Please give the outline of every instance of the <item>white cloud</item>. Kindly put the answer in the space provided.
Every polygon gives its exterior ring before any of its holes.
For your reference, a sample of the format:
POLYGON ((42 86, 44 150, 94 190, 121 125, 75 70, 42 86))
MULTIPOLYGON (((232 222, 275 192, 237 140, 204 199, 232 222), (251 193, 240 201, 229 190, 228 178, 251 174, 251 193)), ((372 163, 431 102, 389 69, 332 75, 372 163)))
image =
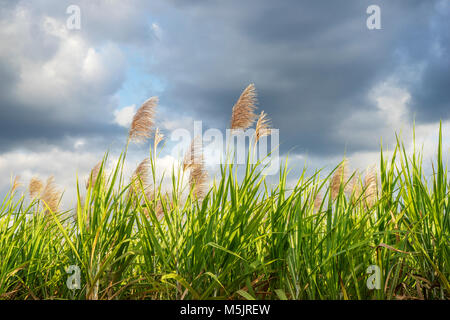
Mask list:
POLYGON ((136 105, 133 104, 133 105, 125 107, 119 110, 115 110, 114 113, 114 122, 123 127, 128 128, 130 125, 132 121, 134 115, 136 111, 136 105))
POLYGON ((386 124, 389 124, 391 128, 398 128, 407 121, 406 117, 408 114, 408 109, 407 105, 410 100, 411 96, 407 90, 397 87, 387 80, 374 88, 369 95, 372 100, 376 102, 379 114, 386 124))
POLYGON ((162 128, 166 130, 171 131, 180 128, 186 129, 188 130, 192 130, 194 126, 194 120, 193 118, 188 116, 175 117, 174 118, 173 115, 171 119, 165 118, 167 119, 162 120, 161 125, 162 128))
MULTIPOLYGON (((0 51, 0 63, 12 68, 15 74, 14 81, 9 84, 11 88, 8 92, 9 98, 17 108, 16 114, 23 117, 24 122, 31 120, 28 111, 39 111, 31 114, 42 114, 48 122, 41 124, 44 129, 49 124, 63 127, 67 124, 83 127, 87 120, 105 123, 114 116, 110 109, 114 102, 114 96, 124 79, 125 69, 125 61, 123 53, 117 44, 107 41, 96 43, 80 32, 67 30, 65 10, 61 12, 61 16, 49 16, 48 10, 38 10, 34 6, 23 3, 18 5, 0 20, 0 42, 5 44, 0 51)), ((33 175, 37 175, 44 179, 53 174, 58 185, 66 191, 65 203, 69 204, 75 198, 76 178, 77 170, 81 179, 104 155, 100 153, 87 151, 85 147, 96 141, 97 137, 85 138, 80 130, 80 137, 69 137, 61 133, 59 141, 64 147, 48 146, 44 139, 38 141, 43 145, 43 151, 16 150, 24 146, 17 145, 15 150, 0 154, 0 177, 8 177, 12 174, 21 176, 21 180, 27 184, 33 175)), ((2 179, 0 183, 0 195, 8 188, 9 179, 2 179)), ((31 137, 35 134, 39 139, 39 133, 32 132, 31 137)))
POLYGON ((162 30, 159 24, 157 23, 152 23, 151 28, 151 29, 153 33, 157 39, 161 39, 162 35, 162 30))
POLYGON ((10 84, 14 87, 9 93, 14 101, 23 108, 38 110, 47 113, 55 119, 74 122, 85 119, 88 111, 92 116, 108 109, 107 102, 121 86, 125 73, 125 58, 118 45, 110 42, 105 42, 99 45, 91 42, 79 32, 74 32, 66 29, 65 20, 43 15, 36 14, 31 7, 19 6, 8 17, 0 22, 0 42, 9 44, 3 48, 0 57, 0 61, 7 61, 18 75, 16 83, 10 84))
POLYGON ((84 139, 77 139, 74 143, 74 149, 78 149, 83 147, 86 143, 84 139))

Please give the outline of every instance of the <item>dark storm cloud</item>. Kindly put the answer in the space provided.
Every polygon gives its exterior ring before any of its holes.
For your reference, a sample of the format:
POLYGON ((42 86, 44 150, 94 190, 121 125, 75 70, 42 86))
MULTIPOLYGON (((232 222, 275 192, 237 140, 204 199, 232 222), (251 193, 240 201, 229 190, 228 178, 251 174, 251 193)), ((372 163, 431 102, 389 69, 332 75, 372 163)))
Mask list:
MULTIPOLYGON (((279 128, 283 150, 291 149, 312 154, 329 155, 350 151, 374 150, 378 147, 381 123, 385 120, 372 116, 365 125, 345 122, 354 112, 366 112, 371 116, 376 106, 368 97, 371 89, 397 72, 400 65, 423 65, 423 72, 415 79, 400 79, 399 84, 410 90, 412 98, 410 105, 417 114, 416 121, 429 121, 449 116, 449 43, 448 6, 438 5, 439 1, 406 0, 400 1, 361 1, 273 0, 221 1, 156 0, 126 2, 78 1, 82 9, 83 25, 80 36, 95 47, 114 43, 124 51, 131 46, 137 47, 148 62, 146 72, 162 80, 167 86, 160 98, 162 107, 176 119, 183 113, 205 121, 205 126, 224 128, 228 125, 232 106, 245 86, 254 81, 259 93, 259 107, 270 115, 274 128, 279 128), (373 3, 381 6, 382 30, 367 30, 366 25, 366 8, 373 3), (162 29, 159 41, 148 27, 156 21, 162 29), (353 136, 349 144, 347 136, 353 136), (342 129, 344 121, 348 127, 342 129)), ((10 55, 0 54, 0 149, 38 138, 57 143, 60 136, 100 136, 108 140, 120 131, 117 127, 110 125, 112 110, 118 106, 113 96, 125 80, 120 68, 95 88, 95 82, 88 84, 72 83, 75 87, 69 100, 23 101, 12 94, 20 80, 19 56, 12 50, 10 55), (49 105, 58 112, 50 116, 43 111, 49 105)), ((30 28, 24 51, 32 61, 45 63, 55 55, 62 43, 40 33, 38 28, 30 28)), ((65 8, 74 1, 44 1, 20 2, 30 7, 36 17, 50 16, 62 21, 65 17, 65 8)), ((10 4, 1 11, 2 20, 7 19, 15 6, 10 4)), ((109 64, 112 69, 116 64, 113 58, 109 64)))
MULTIPOLYGON (((161 100, 182 112, 186 110, 195 112, 197 117, 204 120, 212 126, 224 126, 228 124, 232 105, 248 82, 254 82, 259 92, 260 107, 272 117, 274 127, 279 128, 283 144, 287 149, 297 145, 297 150, 323 154, 342 153, 345 148, 349 151, 373 150, 379 146, 379 132, 375 131, 372 140, 359 141, 352 138, 352 145, 336 134, 345 119, 355 112, 375 110, 374 102, 367 99, 370 90, 395 72, 400 62, 399 52, 408 53, 413 64, 427 60, 431 36, 430 24, 435 15, 436 1, 295 1, 244 1, 176 2, 179 6, 180 14, 162 26, 166 36, 155 50, 158 62, 150 69, 168 80, 169 86, 161 100), (383 29, 371 31, 366 28, 366 8, 373 3, 381 6, 383 29)), ((431 107, 425 112, 444 115, 445 105, 439 110, 440 95, 446 94, 441 80, 431 64, 424 74, 424 81, 429 74, 430 82, 420 81, 425 100, 436 99, 435 107, 431 107), (428 97, 428 83, 439 82, 428 97)), ((358 135, 357 130, 371 130, 355 124, 347 128, 350 135, 358 135)), ((370 127, 377 127, 377 123, 386 120, 373 118, 370 122, 370 127)), ((433 31, 439 33, 448 33, 443 27, 433 31)), ((441 75, 445 78, 449 75, 444 71, 441 75)), ((441 66, 441 60, 434 67, 441 66)))
MULTIPOLYGON (((124 136, 124 130, 115 125, 106 123, 92 119, 87 119, 78 123, 63 122, 53 119, 49 119, 47 115, 42 113, 28 110, 22 111, 26 114, 19 113, 15 108, 13 112, 8 112, 2 111, 2 116, 0 119, 0 154, 9 150, 18 148, 25 149, 29 151, 42 151, 49 144, 54 145, 58 145, 72 149, 74 145, 67 145, 67 137, 75 138, 88 138, 95 139, 99 137, 108 137, 108 141, 113 141, 124 136)), ((103 141, 102 148, 104 149, 110 142, 103 141)))
POLYGON ((421 81, 413 88, 413 111, 417 113, 417 117, 420 122, 427 122, 450 118, 450 22, 450 3, 448 2, 442 2, 437 7, 437 12, 431 24, 430 41, 430 45, 426 47, 427 52, 427 57, 421 81))

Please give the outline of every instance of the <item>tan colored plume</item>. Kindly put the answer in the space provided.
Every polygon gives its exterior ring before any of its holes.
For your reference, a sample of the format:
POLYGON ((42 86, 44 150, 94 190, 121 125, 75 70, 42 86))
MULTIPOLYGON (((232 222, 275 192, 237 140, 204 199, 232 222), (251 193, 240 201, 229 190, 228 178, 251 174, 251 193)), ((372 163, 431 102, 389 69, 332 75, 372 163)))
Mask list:
POLYGON ((148 201, 150 205, 154 200, 155 196, 155 190, 152 188, 148 188, 145 193, 145 197, 142 202, 142 206, 146 205, 145 206, 144 209, 144 213, 147 218, 151 217, 150 216, 149 213, 149 209, 146 202, 147 201, 148 201))
POLYGON ((256 144, 262 137, 266 136, 268 136, 271 134, 270 125, 270 120, 267 116, 267 115, 263 110, 259 116, 256 126, 255 133, 255 138, 256 144))
POLYGON ((203 152, 202 137, 198 135, 192 140, 189 148, 186 152, 183 161, 183 171, 187 171, 185 170, 192 168, 197 165, 202 165, 203 161, 203 152))
POLYGON ((320 208, 322 204, 323 200, 321 195, 320 192, 318 192, 315 197, 314 202, 314 212, 317 212, 320 208))
POLYGON ((20 181, 20 176, 15 176, 11 189, 11 193, 14 193, 21 184, 20 181))
MULTIPOLYGON (((165 206, 166 210, 170 210, 173 209, 173 204, 171 195, 168 193, 165 194, 160 196, 156 204, 155 213, 158 220, 159 220, 164 216, 164 212, 163 203, 164 201, 164 208, 165 206)), ((150 203, 154 201, 154 194, 153 190, 150 191, 146 193, 147 198, 150 203)), ((150 218, 149 210, 148 208, 144 208, 144 213, 147 218, 150 218)))
POLYGON ((44 184, 43 183, 39 178, 35 177, 34 177, 30 180, 29 187, 29 192, 30 198, 34 198, 39 197, 42 192, 44 188, 44 184))
POLYGON ((154 151, 156 155, 156 153, 157 147, 162 140, 164 139, 164 136, 160 131, 158 127, 155 132, 154 139, 154 151))
POLYGON ((250 84, 242 93, 240 97, 236 103, 233 107, 232 112, 231 125, 231 129, 234 130, 240 129, 245 130, 249 128, 254 122, 257 116, 255 113, 256 107, 257 97, 256 90, 254 84, 250 84))
POLYGON ((206 192, 207 180, 208 174, 204 167, 204 166, 203 162, 202 164, 198 164, 196 165, 191 169, 189 182, 191 187, 193 191, 194 196, 198 199, 200 199, 204 198, 206 192))
POLYGON ((50 176, 47 180, 46 184, 43 190, 42 194, 40 198, 46 205, 45 207, 44 205, 44 212, 47 212, 49 208, 53 213, 54 213, 58 211, 59 203, 61 195, 60 191, 58 191, 54 182, 54 177, 50 176))
POLYGON ((333 201, 338 197, 341 186, 341 185, 346 183, 348 179, 348 159, 344 158, 344 159, 334 173, 331 179, 330 185, 331 193, 331 197, 333 201))
POLYGON ((154 124, 154 120, 156 109, 158 102, 158 97, 152 97, 143 103, 143 104, 137 111, 133 118, 130 129, 129 134, 129 140, 135 142, 139 143, 144 141, 151 136, 154 124))
POLYGON ((92 169, 87 182, 86 183, 86 191, 92 185, 94 187, 99 176, 101 165, 102 167, 102 161, 99 161, 94 167, 93 169, 92 169))
POLYGON ((377 175, 376 168, 377 167, 373 166, 367 169, 364 181, 364 186, 365 190, 364 193, 364 197, 366 204, 367 208, 372 208, 376 202, 377 200, 377 175))
POLYGON ((350 192, 353 205, 354 204, 360 199, 363 190, 362 187, 361 181, 361 177, 358 171, 357 170, 354 174, 352 179, 350 183, 350 192))
POLYGON ((204 164, 203 151, 202 140, 200 136, 196 136, 191 143, 190 147, 186 153, 184 158, 183 165, 183 170, 190 169, 189 183, 195 197, 199 199, 203 198, 205 194, 207 178, 208 174, 204 164))
POLYGON ((147 189, 149 185, 149 177, 148 177, 150 169, 150 159, 146 158, 138 165, 134 172, 132 176, 131 183, 131 189, 130 191, 136 194, 137 194, 139 190, 142 190, 141 186, 141 182, 144 189, 143 191, 147 190, 147 189))

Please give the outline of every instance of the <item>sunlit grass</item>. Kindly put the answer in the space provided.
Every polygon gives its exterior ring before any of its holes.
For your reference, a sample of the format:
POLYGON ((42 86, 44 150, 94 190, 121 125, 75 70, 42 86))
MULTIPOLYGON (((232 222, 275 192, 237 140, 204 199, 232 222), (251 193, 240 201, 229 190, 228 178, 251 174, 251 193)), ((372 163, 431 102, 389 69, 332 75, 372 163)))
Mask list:
POLYGON ((222 165, 220 174, 202 200, 196 199, 194 192, 183 192, 181 165, 168 174, 172 179, 172 189, 168 197, 161 191, 161 182, 156 180, 154 151, 150 151, 153 198, 144 192, 129 192, 131 186, 123 174, 126 151, 121 155, 112 173, 105 170, 106 155, 100 167, 98 179, 85 190, 84 183, 79 182, 77 207, 70 212, 52 212, 43 201, 15 197, 14 191, 7 195, 0 206, 0 298, 5 299, 449 299, 450 256, 449 183, 442 155, 441 132, 437 155, 434 160, 432 177, 425 177, 420 153, 407 154, 400 140, 390 158, 380 151, 378 195, 374 206, 368 205, 363 194, 346 193, 347 181, 343 181, 335 201, 330 198, 330 176, 321 177, 319 172, 309 177, 304 169, 294 187, 287 186, 288 168, 281 165, 277 187, 271 188, 265 181, 260 163, 246 165, 243 177, 237 178, 235 165, 222 165), (366 284, 368 276, 365 271, 371 264, 381 267, 381 290, 369 290, 366 284), (81 290, 68 290, 66 267, 77 264, 81 270, 81 290))

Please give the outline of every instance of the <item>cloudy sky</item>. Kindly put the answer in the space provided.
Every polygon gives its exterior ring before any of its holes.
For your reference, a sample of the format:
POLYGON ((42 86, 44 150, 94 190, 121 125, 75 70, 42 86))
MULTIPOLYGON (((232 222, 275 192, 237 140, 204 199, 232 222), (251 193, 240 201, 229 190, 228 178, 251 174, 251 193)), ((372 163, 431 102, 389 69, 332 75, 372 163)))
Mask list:
MULTIPOLYGON (((450 0, 350 0, 342 1, 292 0, 275 1, 271 0, 129 0, 38 0, 28 1, 0 0, 0 196, 8 189, 11 175, 19 175, 25 184, 34 175, 45 178, 54 173, 57 183, 68 193, 73 192, 76 175, 85 176, 108 149, 114 155, 124 147, 130 116, 149 96, 160 96, 157 124, 168 138, 167 149, 163 155, 162 166, 170 167, 170 133, 177 128, 191 129, 194 120, 202 120, 204 128, 226 129, 230 120, 231 108, 243 89, 252 82, 258 90, 259 108, 270 115, 273 127, 280 130, 281 155, 290 154, 291 162, 300 167, 306 162, 312 168, 334 166, 346 154, 355 168, 362 168, 377 161, 381 138, 384 146, 392 148, 396 132, 402 132, 407 147, 411 148, 412 124, 415 119, 417 144, 424 146, 425 161, 429 162, 435 151, 439 119, 443 121, 445 151, 449 149, 450 121, 450 0), (368 30, 366 8, 377 4, 381 10, 381 30, 368 30), (73 30, 67 27, 69 5, 79 6, 81 15, 81 28, 73 30)), ((131 168, 143 158, 148 146, 134 146, 129 160, 131 168)))

